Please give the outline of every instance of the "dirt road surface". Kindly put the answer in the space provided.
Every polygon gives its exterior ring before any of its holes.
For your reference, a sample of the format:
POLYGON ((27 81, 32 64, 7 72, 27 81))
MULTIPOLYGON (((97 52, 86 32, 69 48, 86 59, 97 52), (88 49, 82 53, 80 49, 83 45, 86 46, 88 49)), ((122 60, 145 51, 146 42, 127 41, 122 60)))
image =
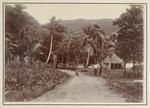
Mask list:
POLYGON ((64 70, 61 71, 66 72, 71 75, 71 78, 63 84, 59 85, 55 88, 54 89, 47 92, 41 96, 33 100, 33 102, 51 102, 64 103, 62 102, 69 103, 71 102, 76 103, 121 103, 125 102, 125 98, 120 94, 114 91, 106 84, 106 80, 101 77, 90 76, 83 73, 79 73, 79 76, 76 76, 74 71, 64 70))

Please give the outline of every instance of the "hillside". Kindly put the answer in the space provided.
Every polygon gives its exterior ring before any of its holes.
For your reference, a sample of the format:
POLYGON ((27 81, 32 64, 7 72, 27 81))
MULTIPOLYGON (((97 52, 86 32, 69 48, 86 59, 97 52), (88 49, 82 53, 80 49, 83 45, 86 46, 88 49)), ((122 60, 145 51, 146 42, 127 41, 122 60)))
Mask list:
POLYGON ((77 19, 75 20, 61 20, 60 22, 67 27, 67 28, 69 32, 69 33, 67 34, 72 33, 70 34, 76 37, 77 36, 81 37, 79 36, 85 35, 83 32, 82 28, 88 25, 93 24, 97 24, 102 28, 100 29, 104 30, 107 35, 109 35, 113 32, 118 31, 118 27, 116 26, 114 26, 112 25, 113 19, 105 19, 93 20, 81 19, 77 19))

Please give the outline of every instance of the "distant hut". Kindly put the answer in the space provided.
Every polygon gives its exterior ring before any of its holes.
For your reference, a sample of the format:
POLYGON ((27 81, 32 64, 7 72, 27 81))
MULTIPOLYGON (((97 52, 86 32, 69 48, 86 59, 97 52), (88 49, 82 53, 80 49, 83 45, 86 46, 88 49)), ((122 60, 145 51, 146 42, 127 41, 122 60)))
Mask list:
POLYGON ((103 61, 103 62, 107 68, 108 67, 110 69, 123 69, 123 61, 120 57, 115 54, 117 53, 114 53, 106 57, 103 61))

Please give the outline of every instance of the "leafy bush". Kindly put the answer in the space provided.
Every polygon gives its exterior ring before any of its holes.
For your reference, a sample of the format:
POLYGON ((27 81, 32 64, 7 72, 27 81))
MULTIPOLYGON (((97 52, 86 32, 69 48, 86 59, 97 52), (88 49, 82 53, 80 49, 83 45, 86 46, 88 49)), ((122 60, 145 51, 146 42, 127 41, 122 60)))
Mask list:
POLYGON ((49 90, 54 88, 57 84, 61 84, 68 76, 67 74, 62 72, 58 70, 53 70, 55 69, 41 67, 39 70, 39 68, 35 68, 31 67, 30 68, 26 65, 19 67, 17 63, 15 64, 11 64, 6 66, 5 77, 5 93, 6 101, 28 101, 41 95, 45 92, 49 90))

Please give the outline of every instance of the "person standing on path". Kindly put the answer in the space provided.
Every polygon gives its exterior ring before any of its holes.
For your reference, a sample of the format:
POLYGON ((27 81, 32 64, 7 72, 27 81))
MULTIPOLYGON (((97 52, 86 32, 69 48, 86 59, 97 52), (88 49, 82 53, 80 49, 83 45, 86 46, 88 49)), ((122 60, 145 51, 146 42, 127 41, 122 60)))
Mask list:
POLYGON ((79 74, 77 70, 75 72, 76 76, 79 76, 79 74))
POLYGON ((94 75, 97 76, 98 74, 98 68, 100 68, 99 64, 95 64, 97 65, 94 65, 94 75))
POLYGON ((75 71, 75 75, 78 76, 79 76, 78 67, 76 65, 75 71))

